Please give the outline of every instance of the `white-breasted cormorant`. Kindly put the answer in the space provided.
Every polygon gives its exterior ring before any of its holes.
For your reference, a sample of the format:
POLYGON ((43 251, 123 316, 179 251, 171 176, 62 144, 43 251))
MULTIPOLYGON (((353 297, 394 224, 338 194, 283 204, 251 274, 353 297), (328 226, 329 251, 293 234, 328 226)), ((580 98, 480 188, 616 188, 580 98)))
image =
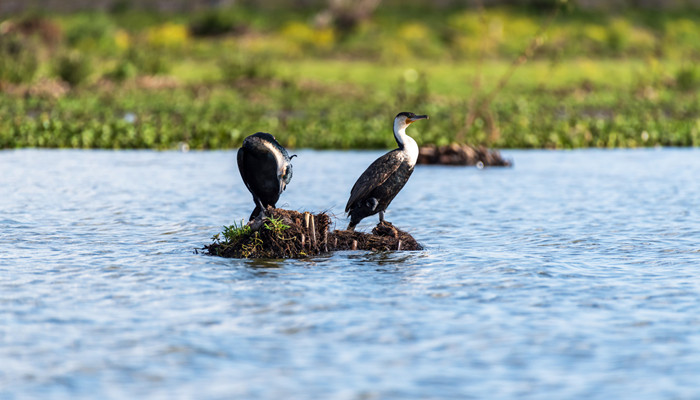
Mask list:
POLYGON ((292 166, 290 162, 291 158, 285 148, 280 145, 270 133, 258 132, 245 138, 242 145, 237 154, 237 162, 241 176, 246 186, 253 196, 256 206, 249 218, 251 221, 269 206, 275 207, 276 203, 292 177, 292 166))
POLYGON ((379 213, 380 222, 384 220, 384 212, 393 199, 404 186, 413 172, 419 152, 418 146, 414 139, 407 135, 405 130, 411 123, 421 119, 427 119, 428 115, 418 115, 408 112, 402 112, 395 116, 393 128, 395 139, 399 147, 378 158, 366 169, 353 186, 345 211, 350 215, 351 220, 347 229, 354 230, 355 226, 365 217, 379 213))

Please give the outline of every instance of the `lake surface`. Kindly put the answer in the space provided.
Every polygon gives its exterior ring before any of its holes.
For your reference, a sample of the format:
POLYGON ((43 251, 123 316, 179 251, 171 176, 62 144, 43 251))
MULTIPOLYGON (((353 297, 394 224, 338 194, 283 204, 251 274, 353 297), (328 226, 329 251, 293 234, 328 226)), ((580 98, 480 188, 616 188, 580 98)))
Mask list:
MULTIPOLYGON (((410 232, 428 249, 420 252, 345 252, 304 260, 262 261, 224 259, 195 253, 223 226, 247 217, 254 206, 236 168, 235 152, 66 151, 30 150, 0 152, 0 399, 44 398, 59 399, 91 398, 422 399, 509 398, 556 399, 697 399, 700 395, 700 150, 663 149, 659 150, 505 151, 516 163, 511 169, 420 166, 390 207, 385 219, 410 232)), ((277 205, 290 209, 333 212, 341 229, 348 223, 342 212, 354 179, 382 152, 321 152, 302 150, 294 160, 294 177, 277 205)), ((366 219, 357 229, 369 231, 377 216, 366 219)))

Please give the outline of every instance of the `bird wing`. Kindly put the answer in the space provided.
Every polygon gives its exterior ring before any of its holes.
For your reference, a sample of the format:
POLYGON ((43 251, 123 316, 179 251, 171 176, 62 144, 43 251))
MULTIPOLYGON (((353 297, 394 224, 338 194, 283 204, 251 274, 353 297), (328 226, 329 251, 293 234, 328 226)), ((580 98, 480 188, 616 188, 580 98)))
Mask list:
POLYGON ((350 197, 345 208, 345 212, 348 212, 357 201, 368 195, 376 188, 386 181, 399 167, 403 161, 403 157, 396 156, 397 149, 380 157, 369 166, 358 179, 352 188, 350 197))
POLYGON ((244 149, 240 148, 237 153, 237 160, 238 168, 245 185, 252 194, 252 191, 248 182, 247 176, 245 176, 244 157, 244 149))

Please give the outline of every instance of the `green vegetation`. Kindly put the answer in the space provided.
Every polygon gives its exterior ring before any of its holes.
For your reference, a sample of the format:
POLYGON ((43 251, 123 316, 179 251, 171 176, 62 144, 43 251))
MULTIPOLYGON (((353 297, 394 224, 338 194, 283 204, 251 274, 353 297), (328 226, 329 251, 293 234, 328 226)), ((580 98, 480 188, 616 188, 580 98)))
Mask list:
MULTIPOLYGON (((212 246, 217 250, 213 254, 224 253, 233 249, 238 249, 237 255, 241 258, 248 258, 252 255, 262 250, 264 241, 258 231, 253 232, 250 227, 241 221, 240 225, 235 223, 229 226, 224 226, 221 234, 215 234, 212 238, 213 242, 212 246), (223 240, 220 236, 223 235, 223 240)), ((266 230, 272 231, 272 229, 265 225, 266 230)))
POLYGON ((283 238, 281 235, 284 231, 290 228, 290 226, 283 223, 282 218, 276 218, 273 216, 267 219, 263 225, 267 229, 279 235, 283 238))
POLYGON ((549 20, 549 15, 520 9, 456 10, 397 9, 388 6, 350 30, 311 22, 318 9, 263 11, 251 8, 234 8, 189 15, 162 15, 124 9, 112 14, 87 13, 48 17, 32 15, 5 19, 0 26, 0 148, 41 147, 172 149, 185 144, 196 150, 238 147, 245 136, 258 131, 271 132, 284 146, 320 148, 383 148, 393 146, 390 121, 399 110, 430 114, 430 122, 413 129, 418 143, 447 144, 455 140, 501 148, 542 148, 676 146, 700 146, 700 72, 696 66, 700 56, 700 13, 691 10, 683 13, 630 11, 616 15, 561 11, 537 42, 537 51, 505 81, 512 64, 549 20))
MULTIPOLYGON (((223 228, 222 235, 224 236, 224 240, 228 242, 232 242, 238 240, 242 237, 251 233, 250 226, 246 225, 242 220, 240 224, 235 223, 229 226, 224 226, 223 228)), ((219 241, 219 236, 218 234, 213 237, 214 241, 219 241)))

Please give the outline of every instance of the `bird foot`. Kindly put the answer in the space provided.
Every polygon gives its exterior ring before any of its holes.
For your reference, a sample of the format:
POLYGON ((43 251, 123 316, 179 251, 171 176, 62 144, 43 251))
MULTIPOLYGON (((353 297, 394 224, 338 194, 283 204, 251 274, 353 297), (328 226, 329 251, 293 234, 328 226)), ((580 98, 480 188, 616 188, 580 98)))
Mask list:
POLYGON ((381 236, 392 237, 398 239, 399 237, 399 233, 398 229, 393 226, 394 225, 387 221, 380 221, 377 225, 372 232, 375 235, 381 236))
POLYGON ((268 217, 267 213, 263 210, 252 220, 250 220, 247 224, 251 229, 252 231, 256 231, 260 230, 264 222, 268 217))

